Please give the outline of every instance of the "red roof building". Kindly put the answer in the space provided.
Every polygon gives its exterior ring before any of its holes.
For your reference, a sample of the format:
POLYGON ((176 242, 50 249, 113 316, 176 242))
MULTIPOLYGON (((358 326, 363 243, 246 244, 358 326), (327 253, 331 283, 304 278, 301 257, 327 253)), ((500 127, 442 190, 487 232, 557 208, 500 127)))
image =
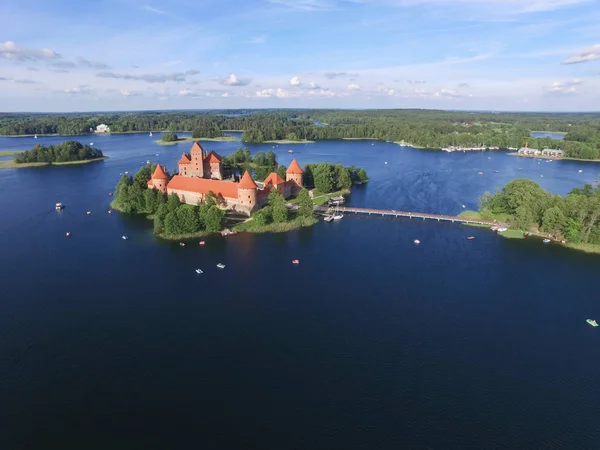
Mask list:
POLYGON ((240 181, 238 185, 237 185, 239 189, 257 189, 257 186, 248 171, 246 171, 240 181))
POLYGON ((303 174, 303 171, 296 160, 297 159, 293 159, 290 165, 286 171, 287 174, 303 174))

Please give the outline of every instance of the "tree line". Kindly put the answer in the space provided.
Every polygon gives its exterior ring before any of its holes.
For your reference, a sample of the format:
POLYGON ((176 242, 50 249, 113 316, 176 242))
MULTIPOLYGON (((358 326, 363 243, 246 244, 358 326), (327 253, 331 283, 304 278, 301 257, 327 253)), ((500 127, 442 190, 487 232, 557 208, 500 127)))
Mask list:
POLYGON ((311 188, 313 187, 321 193, 329 193, 337 191, 350 189, 353 184, 361 184, 369 181, 366 171, 361 168, 357 168, 353 165, 346 167, 340 164, 335 165, 330 163, 320 163, 316 164, 308 164, 304 166, 303 182, 306 187, 311 188))
POLYGON ((566 156, 588 159, 598 158, 600 151, 600 114, 475 113, 427 110, 258 110, 237 112, 218 110, 212 111, 116 113, 106 114, 70 114, 64 115, 0 114, 0 135, 48 134, 75 135, 88 133, 102 123, 109 125, 112 132, 175 131, 191 131, 194 138, 212 138, 222 136, 224 130, 244 130, 242 141, 249 143, 258 143, 270 140, 286 139, 299 140, 318 140, 352 138, 399 141, 426 148, 437 148, 450 146, 483 147, 522 147, 529 141, 530 147, 564 149, 566 156), (530 138, 531 131, 557 131, 566 133, 564 141, 530 138))
POLYGON ((481 200, 481 212, 484 217, 492 216, 500 214, 505 216, 512 227, 524 230, 534 229, 564 238, 573 243, 583 243, 600 244, 600 190, 589 184, 573 190, 566 196, 554 195, 543 189, 536 183, 527 179, 516 179, 506 184, 502 190, 494 194, 486 193, 481 200))
POLYGON ((264 152, 257 152, 253 157, 247 147, 243 148, 238 148, 236 152, 226 156, 222 160, 224 171, 238 176, 247 171, 252 174, 253 178, 259 181, 263 181, 268 177, 270 173, 275 172, 284 180, 286 179, 286 166, 278 164, 276 154, 271 150, 264 152))
POLYGON ((103 157, 102 150, 88 146, 75 141, 66 141, 60 144, 44 146, 42 145, 35 145, 34 148, 15 155, 14 160, 16 164, 27 163, 42 162, 46 163, 61 162, 80 161, 94 159, 103 157))
POLYGON ((154 221, 154 233, 159 236, 174 237, 201 232, 218 232, 223 228, 224 211, 219 208, 219 200, 215 194, 211 192, 207 194, 204 202, 198 206, 183 204, 176 194, 166 195, 155 189, 148 189, 147 184, 157 164, 143 166, 134 176, 123 175, 115 188, 114 195, 113 207, 123 212, 151 215, 154 221))

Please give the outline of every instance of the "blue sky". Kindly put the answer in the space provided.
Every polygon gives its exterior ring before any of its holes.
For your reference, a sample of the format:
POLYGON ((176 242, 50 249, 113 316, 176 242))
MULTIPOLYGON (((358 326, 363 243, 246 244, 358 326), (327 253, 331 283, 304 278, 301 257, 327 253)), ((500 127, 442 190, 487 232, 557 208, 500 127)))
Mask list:
POLYGON ((322 108, 425 108, 548 111, 599 111, 600 103, 600 0, 167 0, 52 0, 3 0, 0 11, 0 111, 63 111, 285 107, 322 108))

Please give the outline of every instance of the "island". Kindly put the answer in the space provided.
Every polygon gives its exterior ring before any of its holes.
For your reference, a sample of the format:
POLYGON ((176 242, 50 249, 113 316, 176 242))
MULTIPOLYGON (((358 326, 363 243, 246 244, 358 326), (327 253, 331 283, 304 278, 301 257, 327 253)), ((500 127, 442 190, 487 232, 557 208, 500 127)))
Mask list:
POLYGON ((306 165, 303 170, 295 159, 286 167, 277 163, 276 155, 272 152, 257 152, 253 158, 247 148, 239 149, 233 154, 223 157, 213 151, 208 152, 196 141, 188 153, 183 153, 177 165, 177 173, 171 176, 165 167, 158 164, 147 164, 132 177, 123 174, 116 187, 111 207, 122 212, 142 214, 154 221, 154 231, 156 236, 167 239, 183 239, 221 231, 225 227, 238 231, 259 232, 281 232, 316 224, 314 205, 326 203, 332 197, 350 193, 351 185, 369 182, 365 169, 325 163, 306 165))
POLYGON ((75 141, 66 141, 60 144, 44 146, 42 145, 35 145, 33 149, 21 152, 11 152, 14 156, 13 161, 0 161, 0 168, 19 168, 40 166, 57 165, 83 164, 106 159, 101 150, 75 141))
POLYGON ((516 179, 506 184, 502 190, 493 194, 486 192, 480 200, 480 210, 476 212, 469 211, 462 213, 461 217, 478 218, 509 224, 510 229, 501 235, 510 238, 538 237, 561 243, 571 248, 591 253, 600 253, 600 189, 589 184, 573 190, 566 196, 555 195, 541 188, 539 184, 527 179, 516 179))
POLYGON ((112 133, 137 133, 150 130, 169 132, 192 132, 192 139, 230 139, 223 134, 226 129, 242 131, 242 141, 248 143, 308 143, 321 140, 342 139, 369 139, 433 150, 460 151, 490 149, 521 149, 528 143, 531 148, 563 150, 565 158, 575 158, 583 160, 596 160, 600 158, 600 114, 590 113, 583 114, 495 113, 425 110, 254 110, 145 112, 131 113, 48 115, 8 114, 0 116, 0 135, 17 136, 21 135, 48 134, 75 135, 89 133, 104 124, 112 133), (551 139, 557 135, 561 135, 564 139, 551 139))

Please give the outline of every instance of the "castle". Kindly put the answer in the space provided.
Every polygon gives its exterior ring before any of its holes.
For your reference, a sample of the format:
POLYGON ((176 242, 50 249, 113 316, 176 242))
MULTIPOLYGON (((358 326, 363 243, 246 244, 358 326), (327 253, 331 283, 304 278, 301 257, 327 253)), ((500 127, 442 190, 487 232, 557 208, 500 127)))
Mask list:
POLYGON ((163 168, 158 164, 148 183, 148 188, 154 188, 169 195, 175 193, 183 203, 197 205, 203 202, 205 197, 209 192, 213 192, 218 198, 224 208, 249 215, 256 210, 267 204, 270 191, 275 188, 286 198, 295 195, 303 188, 303 172, 295 158, 286 172, 285 182, 277 173, 273 172, 261 183, 256 183, 247 170, 239 182, 224 180, 222 159, 220 155, 213 151, 206 153, 199 142, 195 142, 192 147, 190 153, 184 153, 178 163, 178 174, 170 178, 163 168))

